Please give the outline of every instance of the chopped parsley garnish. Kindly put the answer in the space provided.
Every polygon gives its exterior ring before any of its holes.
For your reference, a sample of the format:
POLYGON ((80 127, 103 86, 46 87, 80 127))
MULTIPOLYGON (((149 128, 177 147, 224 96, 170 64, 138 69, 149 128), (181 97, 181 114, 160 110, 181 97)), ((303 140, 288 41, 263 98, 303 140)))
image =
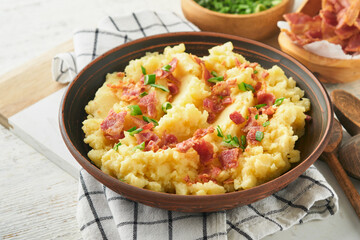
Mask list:
POLYGON ((170 102, 166 102, 162 104, 162 108, 163 112, 167 113, 167 109, 168 110, 172 108, 172 104, 170 102))
POLYGON ((162 69, 163 70, 169 72, 172 67, 172 66, 168 64, 168 65, 163 66, 162 69))
POLYGON ((217 132, 217 136, 222 137, 220 138, 224 137, 223 133, 219 125, 218 124, 216 128, 217 132))
POLYGON ((128 133, 132 136, 134 136, 136 134, 141 132, 142 131, 144 130, 141 128, 139 128, 134 130, 128 133))
POLYGON ((133 151, 136 151, 137 149, 142 150, 144 150, 145 146, 145 142, 142 142, 142 143, 138 145, 133 148, 133 151))
POLYGON ((259 104, 254 106, 256 107, 254 108, 260 109, 262 107, 266 106, 268 104, 259 104))
POLYGON ((146 69, 142 66, 141 65, 142 74, 145 75, 146 75, 146 69))
POLYGON ((264 133, 261 131, 257 131, 255 135, 255 139, 260 142, 261 142, 261 141, 264 137, 264 133))
POLYGON ((258 119, 259 115, 260 114, 256 114, 255 117, 256 121, 258 119))
POLYGON ((243 82, 239 84, 238 83, 238 88, 243 91, 250 91, 254 92, 255 90, 253 86, 249 84, 247 84, 243 82))
POLYGON ((153 126, 158 126, 159 125, 157 121, 154 119, 152 119, 146 116, 143 116, 143 120, 149 123, 151 123, 151 122, 155 125, 153 126))
POLYGON ((143 97, 147 95, 149 94, 147 92, 143 92, 138 96, 143 97))
POLYGON ((265 127, 269 126, 270 123, 271 122, 267 121, 262 124, 264 128, 265 127))
POLYGON ((218 75, 215 71, 211 71, 211 75, 215 77, 218 77, 218 75))
POLYGON ((130 109, 130 113, 132 116, 141 115, 142 115, 142 112, 139 106, 137 105, 129 105, 128 108, 130 109))
POLYGON ((217 83, 223 81, 224 81, 224 80, 223 76, 216 76, 218 77, 213 77, 207 80, 209 82, 213 83, 217 83))
POLYGON ((169 92, 169 89, 161 85, 155 84, 149 84, 150 86, 161 89, 162 91, 169 92))
POLYGON ((117 151, 119 146, 121 146, 121 142, 118 142, 118 143, 114 145, 113 149, 116 151, 117 151))
POLYGON ((284 97, 276 99, 274 105, 277 106, 281 105, 283 101, 285 98, 286 97, 284 97))
POLYGON ((144 84, 147 85, 154 84, 156 79, 156 75, 154 74, 147 74, 149 75, 145 75, 144 80, 144 84))

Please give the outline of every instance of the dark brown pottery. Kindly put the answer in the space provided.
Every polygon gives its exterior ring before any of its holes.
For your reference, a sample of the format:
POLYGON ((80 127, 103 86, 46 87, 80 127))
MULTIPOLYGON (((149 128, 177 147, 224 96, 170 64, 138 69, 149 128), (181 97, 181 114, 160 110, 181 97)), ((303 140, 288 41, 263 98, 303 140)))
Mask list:
POLYGON ((235 36, 217 33, 205 32, 179 32, 152 36, 136 40, 122 45, 111 50, 97 58, 81 71, 69 86, 63 97, 60 110, 60 125, 61 133, 67 146, 74 157, 84 169, 107 187, 129 199, 151 206, 171 210, 189 212, 208 212, 234 208, 234 207, 249 204, 266 197, 283 188, 293 181, 317 160, 327 144, 333 117, 333 113, 328 95, 322 85, 309 70, 293 58, 278 50, 264 44, 251 40, 235 36), (288 77, 293 77, 297 83, 306 93, 306 97, 310 99, 312 105, 309 114, 313 119, 306 126, 305 134, 298 142, 296 148, 301 151, 301 162, 280 177, 256 187, 236 192, 217 195, 195 196, 186 196, 157 192, 138 188, 120 181, 104 173, 89 161, 87 154, 90 149, 88 145, 83 142, 84 134, 81 128, 82 122, 86 117, 84 106, 93 98, 98 88, 103 84, 106 74, 116 71, 123 71, 130 60, 142 57, 147 52, 163 51, 166 46, 172 46, 182 43, 186 45, 186 52, 201 56, 208 55, 208 49, 214 46, 222 44, 231 40, 234 46, 234 51, 241 54, 252 62, 258 62, 263 68, 270 68, 274 65, 280 66, 288 77))

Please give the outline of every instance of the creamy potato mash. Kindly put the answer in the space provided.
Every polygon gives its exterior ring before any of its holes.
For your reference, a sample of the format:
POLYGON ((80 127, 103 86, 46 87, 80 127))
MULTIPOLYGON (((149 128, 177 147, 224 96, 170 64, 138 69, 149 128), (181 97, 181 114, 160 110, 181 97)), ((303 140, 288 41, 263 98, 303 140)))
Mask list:
POLYGON ((87 119, 83 122, 84 140, 92 149, 88 154, 89 158, 104 172, 134 186, 168 193, 201 195, 210 194, 217 194, 251 188, 277 177, 289 169, 291 164, 300 160, 300 152, 294 149, 295 142, 304 132, 306 113, 310 108, 310 101, 304 97, 304 93, 292 78, 287 78, 278 65, 266 70, 258 64, 249 62, 242 56, 233 52, 233 44, 229 42, 212 48, 207 56, 199 57, 186 53, 184 44, 165 48, 163 53, 148 53, 142 58, 130 61, 124 72, 109 73, 104 84, 97 92, 94 99, 89 102, 85 109, 88 114, 87 119))

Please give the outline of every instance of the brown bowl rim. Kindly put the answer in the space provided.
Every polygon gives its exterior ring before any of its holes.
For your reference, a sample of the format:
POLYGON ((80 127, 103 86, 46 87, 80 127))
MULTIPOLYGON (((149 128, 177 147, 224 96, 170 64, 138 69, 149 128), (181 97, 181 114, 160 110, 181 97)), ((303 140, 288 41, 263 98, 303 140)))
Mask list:
MULTIPOLYGON (((275 48, 260 42, 250 39, 228 34, 212 32, 174 32, 154 35, 138 39, 121 45, 106 52, 95 59, 82 69, 66 89, 61 101, 59 119, 60 131, 66 145, 70 152, 78 163, 89 173, 101 183, 105 182, 112 186, 119 185, 123 192, 136 192, 149 199, 156 199, 155 195, 163 199, 170 198, 177 202, 193 202, 199 200, 218 200, 254 192, 280 182, 285 178, 300 168, 302 169, 291 182, 297 178, 309 168, 319 157, 325 148, 329 140, 330 129, 333 119, 333 111, 329 95, 321 83, 306 67, 293 57, 275 48), (185 35, 191 35, 210 36, 217 37, 221 37, 230 41, 234 40, 246 42, 266 48, 277 53, 294 62, 310 76, 318 87, 322 94, 326 103, 326 109, 328 109, 327 124, 324 135, 319 144, 309 156, 296 166, 274 179, 249 189, 242 190, 228 193, 208 195, 180 195, 171 193, 159 192, 137 187, 120 181, 114 177, 108 175, 95 166, 80 153, 73 144, 66 130, 64 120, 64 103, 72 86, 81 75, 96 62, 115 51, 133 44, 153 38, 165 38, 171 35, 185 35)), ((267 191, 261 199, 265 198, 275 192, 287 186, 281 188, 271 188, 273 192, 267 191)), ((195 209, 191 209, 190 212, 202 212, 195 209)), ((230 208, 224 207, 218 209, 229 209, 237 206, 231 206, 230 208)), ((187 212, 183 209, 179 211, 187 212)), ((260 200, 259 199, 251 202, 260 200)))
POLYGON ((280 8, 294 1, 295 0, 284 0, 279 4, 264 11, 258 12, 259 13, 241 14, 222 13, 214 11, 213 11, 204 7, 203 7, 197 3, 193 0, 180 0, 186 3, 191 4, 200 11, 202 11, 210 15, 226 18, 237 19, 253 18, 260 17, 263 15, 267 15, 277 11, 280 8))

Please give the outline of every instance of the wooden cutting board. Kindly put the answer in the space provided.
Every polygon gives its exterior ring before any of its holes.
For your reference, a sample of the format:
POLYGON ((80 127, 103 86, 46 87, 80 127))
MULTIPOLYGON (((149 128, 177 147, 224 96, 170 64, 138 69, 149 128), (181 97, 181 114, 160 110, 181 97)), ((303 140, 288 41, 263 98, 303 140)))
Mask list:
POLYGON ((57 53, 68 52, 73 50, 73 46, 72 39, 59 45, 38 57, 24 64, 5 74, 0 77, 0 123, 7 128, 11 127, 8 120, 10 117, 60 89, 65 87, 66 85, 58 83, 52 80, 51 67, 52 59, 57 53))

